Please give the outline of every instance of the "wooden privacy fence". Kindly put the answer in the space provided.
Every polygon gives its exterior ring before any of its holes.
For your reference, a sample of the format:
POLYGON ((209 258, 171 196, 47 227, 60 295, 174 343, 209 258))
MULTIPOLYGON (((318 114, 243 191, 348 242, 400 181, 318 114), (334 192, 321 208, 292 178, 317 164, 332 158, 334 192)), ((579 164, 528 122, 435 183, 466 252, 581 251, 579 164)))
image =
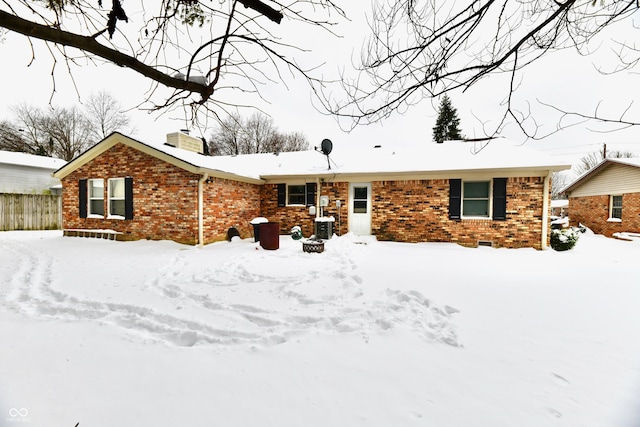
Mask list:
POLYGON ((61 195, 12 194, 8 193, 0 193, 0 231, 19 230, 44 230, 61 229, 62 217, 61 195))

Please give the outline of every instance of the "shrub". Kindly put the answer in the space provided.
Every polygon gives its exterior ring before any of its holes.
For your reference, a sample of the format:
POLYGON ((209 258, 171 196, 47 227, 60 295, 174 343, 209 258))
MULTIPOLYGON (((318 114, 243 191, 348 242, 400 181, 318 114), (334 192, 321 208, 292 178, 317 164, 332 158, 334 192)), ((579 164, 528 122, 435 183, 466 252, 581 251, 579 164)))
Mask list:
POLYGON ((553 249, 557 251, 563 251, 568 250, 574 247, 579 238, 581 230, 573 228, 567 228, 565 229, 552 229, 551 232, 550 242, 553 249))

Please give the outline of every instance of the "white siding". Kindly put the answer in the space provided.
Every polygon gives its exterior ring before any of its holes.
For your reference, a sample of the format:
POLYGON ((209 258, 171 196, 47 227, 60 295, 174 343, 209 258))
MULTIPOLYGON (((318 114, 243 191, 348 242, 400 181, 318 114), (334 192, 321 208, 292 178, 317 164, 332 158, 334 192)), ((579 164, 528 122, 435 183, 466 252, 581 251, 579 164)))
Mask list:
POLYGON ((60 185, 60 180, 52 177, 51 174, 54 170, 11 164, 0 164, 0 193, 42 194, 47 191, 52 187, 56 185, 60 185))
POLYGON ((601 195, 623 194, 640 192, 640 168, 631 166, 615 164, 611 164, 601 171, 587 180, 581 185, 571 192, 571 197, 579 197, 601 195))

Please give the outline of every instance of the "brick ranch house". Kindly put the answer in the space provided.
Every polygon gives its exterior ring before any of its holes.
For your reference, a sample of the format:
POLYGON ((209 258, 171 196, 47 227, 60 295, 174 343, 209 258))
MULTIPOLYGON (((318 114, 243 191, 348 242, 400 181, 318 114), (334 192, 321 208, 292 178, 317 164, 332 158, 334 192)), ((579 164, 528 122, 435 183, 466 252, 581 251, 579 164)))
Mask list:
MULTIPOLYGON (((54 173, 63 183, 63 228, 78 230, 114 230, 120 240, 150 239, 159 240, 168 239, 187 244, 204 244, 226 239, 229 228, 234 226, 244 238, 252 236, 251 219, 264 216, 271 222, 279 222, 281 234, 288 234, 293 226, 301 226, 304 237, 313 234, 316 216, 333 217, 334 233, 374 234, 379 240, 411 242, 453 242, 472 247, 482 244, 513 248, 521 247, 546 248, 549 240, 550 180, 552 172, 569 168, 525 147, 518 147, 501 140, 482 144, 458 141, 425 144, 415 147, 383 147, 369 144, 335 148, 329 156, 313 150, 294 152, 211 157, 165 144, 148 145, 119 133, 113 133, 54 173)), ((168 134, 174 145, 198 145, 199 140, 183 134, 168 134)))
POLYGON ((611 237, 615 232, 633 232, 640 233, 640 158, 616 159, 607 158, 591 169, 561 191, 569 197, 570 224, 575 225, 582 224, 591 229, 594 233, 601 234, 611 237))

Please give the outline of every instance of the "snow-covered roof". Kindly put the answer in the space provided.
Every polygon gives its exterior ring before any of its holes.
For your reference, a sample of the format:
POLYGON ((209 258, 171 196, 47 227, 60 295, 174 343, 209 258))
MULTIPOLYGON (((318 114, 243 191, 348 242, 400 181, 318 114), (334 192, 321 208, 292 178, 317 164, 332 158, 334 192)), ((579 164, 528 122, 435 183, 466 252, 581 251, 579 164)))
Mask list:
POLYGON ((19 165, 52 170, 55 170, 63 166, 67 163, 65 160, 43 156, 34 155, 20 152, 2 151, 0 149, 0 164, 6 164, 19 165))
POLYGON ((567 208, 569 204, 569 201, 566 199, 553 199, 555 200, 551 200, 551 207, 554 208, 567 208))
MULTIPOLYGON (((106 138, 84 154, 73 160, 64 169, 72 169, 89 160, 103 150, 119 141, 145 150, 154 155, 163 157, 199 173, 205 172, 227 176, 261 181, 283 177, 307 177, 345 175, 415 174, 524 169, 541 171, 570 169, 570 165, 556 160, 525 145, 517 145, 503 139, 481 142, 450 141, 439 144, 433 143, 385 145, 377 145, 373 143, 335 143, 329 158, 315 150, 275 153, 264 153, 230 156, 208 156, 163 144, 144 143, 116 133, 106 138)), ((61 176, 67 175, 63 170, 61 176)))
POLYGON ((608 160, 612 162, 613 162, 636 167, 640 167, 640 158, 617 158, 613 159, 606 159, 608 160))
POLYGON ((320 152, 313 150, 294 152, 270 153, 230 156, 216 156, 210 157, 164 145, 155 147, 159 150, 193 164, 209 169, 218 170, 254 178, 271 178, 281 176, 296 176, 332 174, 378 174, 444 172, 477 170, 518 169, 559 170, 568 169, 570 165, 558 161, 549 156, 522 145, 517 145, 505 140, 499 139, 490 142, 478 143, 459 141, 449 141, 441 144, 431 143, 396 145, 381 145, 356 143, 340 145, 336 143, 328 159, 320 152))

